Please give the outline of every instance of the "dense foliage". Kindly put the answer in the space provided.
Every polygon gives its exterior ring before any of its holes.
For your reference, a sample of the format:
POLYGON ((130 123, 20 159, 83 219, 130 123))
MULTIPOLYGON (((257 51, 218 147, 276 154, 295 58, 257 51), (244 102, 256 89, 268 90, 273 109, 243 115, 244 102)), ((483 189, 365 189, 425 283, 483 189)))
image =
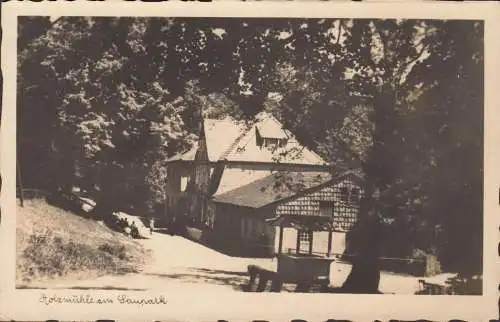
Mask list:
POLYGON ((416 248, 437 254, 449 268, 472 272, 481 270, 482 236, 482 181, 483 61, 482 24, 472 21, 355 20, 325 19, 225 19, 100 18, 64 17, 53 23, 47 18, 24 18, 20 19, 18 98, 19 150, 23 179, 27 186, 64 191, 77 184, 97 201, 99 211, 126 209, 148 212, 161 204, 164 186, 166 158, 189 148, 194 141, 201 116, 250 119, 262 109, 271 112, 296 134, 302 142, 318 151, 339 170, 356 168, 364 175, 365 187, 360 224, 351 237, 359 254, 409 256, 416 248), (369 238, 374 219, 383 225, 381 234, 369 238))

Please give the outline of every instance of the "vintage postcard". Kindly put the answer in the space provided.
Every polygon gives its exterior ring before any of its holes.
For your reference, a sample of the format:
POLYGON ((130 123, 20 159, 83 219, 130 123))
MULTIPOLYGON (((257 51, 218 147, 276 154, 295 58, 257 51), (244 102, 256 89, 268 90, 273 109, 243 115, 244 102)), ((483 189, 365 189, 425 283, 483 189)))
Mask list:
POLYGON ((2 18, 1 226, 0 318, 12 320, 90 320, 271 321, 347 319, 353 321, 402 319, 446 321, 455 318, 478 321, 498 318, 499 284, 498 249, 500 162, 499 65, 499 7, 488 3, 331 3, 327 2, 175 3, 111 3, 5 3, 2 18))

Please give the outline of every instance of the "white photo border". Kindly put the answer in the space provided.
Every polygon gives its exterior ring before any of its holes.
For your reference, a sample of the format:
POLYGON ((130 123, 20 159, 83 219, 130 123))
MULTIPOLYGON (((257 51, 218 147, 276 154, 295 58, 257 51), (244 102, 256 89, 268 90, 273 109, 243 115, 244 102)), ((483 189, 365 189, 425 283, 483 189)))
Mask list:
MULTIPOLYGON (((15 2, 2 3, 2 27, 1 66, 3 77, 3 109, 1 133, 1 165, 2 184, 1 199, 2 221, 0 227, 0 253, 2 257, 0 272, 0 319, 19 320, 95 320, 100 319, 131 320, 164 320, 205 321, 222 319, 230 321, 247 321, 251 320, 286 321, 299 318, 309 321, 325 321, 329 319, 347 319, 356 321, 397 319, 404 320, 428 319, 433 320, 449 320, 455 318, 474 321, 494 319, 498 317, 498 289, 500 277, 498 249, 500 218, 499 196, 500 172, 500 111, 499 107, 500 39, 494 32, 500 30, 500 11, 496 3, 400 2, 362 3, 320 2, 224 2, 200 3, 180 2, 145 3, 121 1, 97 2, 76 2, 35 3, 15 2), (123 305, 117 304, 101 305, 79 304, 47 305, 38 301, 43 293, 47 295, 88 294, 90 291, 68 290, 25 290, 15 289, 16 173, 16 112, 17 16, 107 16, 228 17, 379 18, 473 19, 485 20, 485 98, 484 115, 485 119, 484 150, 484 203, 483 296, 430 296, 264 293, 207 294, 202 292, 195 294, 178 294, 170 297, 168 288, 162 293, 147 292, 148 296, 163 295, 169 302, 165 305, 123 305), (265 298, 266 307, 252 305, 253 300, 265 298)), ((94 297, 115 296, 124 292, 110 291, 91 291, 94 297)), ((144 292, 126 291, 127 295, 144 297, 144 292)))

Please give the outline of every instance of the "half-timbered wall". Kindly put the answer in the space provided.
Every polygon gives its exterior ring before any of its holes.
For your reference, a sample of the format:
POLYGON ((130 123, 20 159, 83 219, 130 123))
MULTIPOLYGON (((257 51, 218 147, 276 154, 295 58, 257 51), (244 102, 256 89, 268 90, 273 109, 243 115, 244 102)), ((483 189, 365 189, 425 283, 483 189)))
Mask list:
POLYGON ((317 191, 312 192, 277 206, 275 211, 277 215, 315 215, 332 216, 334 220, 334 224, 343 230, 350 230, 357 220, 359 209, 359 202, 361 194, 360 187, 350 179, 346 179, 334 185, 325 187, 317 191))

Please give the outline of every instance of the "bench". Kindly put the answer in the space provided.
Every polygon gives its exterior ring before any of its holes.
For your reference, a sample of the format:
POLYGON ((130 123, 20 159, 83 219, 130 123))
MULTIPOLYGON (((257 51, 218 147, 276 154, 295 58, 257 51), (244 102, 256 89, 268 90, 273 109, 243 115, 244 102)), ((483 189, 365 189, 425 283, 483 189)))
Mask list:
POLYGON ((445 295, 450 294, 451 290, 449 285, 444 285, 426 282, 425 280, 421 279, 417 282, 419 282, 420 289, 419 294, 424 295, 445 295))
MULTIPOLYGON (((248 284, 244 287, 245 291, 252 292, 264 292, 269 289, 271 292, 281 292, 284 282, 278 273, 255 265, 249 265, 248 268, 249 280, 248 284), (271 285, 270 290, 268 287, 270 282, 271 285)), ((320 287, 319 291, 324 291, 329 285, 329 280, 326 276, 325 278, 318 278, 314 280, 300 281, 295 281, 296 287, 295 292, 308 292, 315 287, 320 287)))
POLYGON ((323 292, 327 291, 330 283, 330 280, 326 277, 319 277, 312 280, 298 281, 297 282, 297 286, 295 290, 297 292, 311 292, 309 291, 318 292, 323 292))
POLYGON ((283 284, 277 273, 273 271, 262 268, 256 265, 248 265, 248 271, 250 278, 248 283, 246 286, 246 291, 252 292, 254 291, 258 292, 262 292, 266 291, 269 281, 271 281, 271 292, 280 292, 283 284), (258 283, 255 282, 258 281, 258 283))

